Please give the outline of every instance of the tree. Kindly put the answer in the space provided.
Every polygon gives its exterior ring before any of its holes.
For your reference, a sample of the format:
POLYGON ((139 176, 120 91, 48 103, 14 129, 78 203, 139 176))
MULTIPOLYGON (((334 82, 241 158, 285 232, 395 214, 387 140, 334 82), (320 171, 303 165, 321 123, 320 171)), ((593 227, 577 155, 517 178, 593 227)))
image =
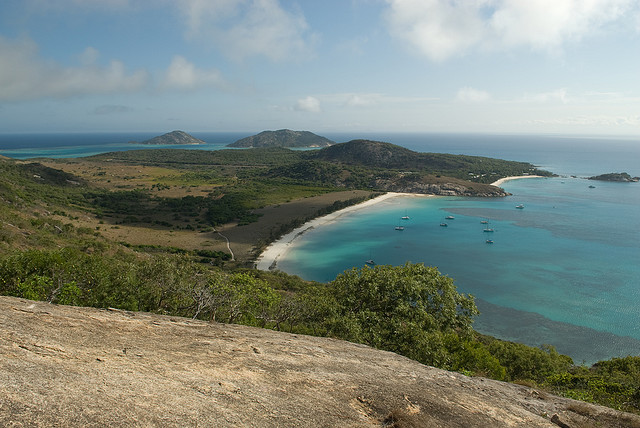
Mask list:
POLYGON ((427 364, 446 365, 448 356, 443 341, 445 333, 454 333, 466 338, 472 331, 472 317, 478 313, 473 297, 458 293, 452 279, 439 273, 437 269, 419 264, 407 263, 403 266, 382 266, 354 268, 338 276, 329 286, 336 300, 336 313, 329 323, 329 331, 338 337, 399 353, 427 364))

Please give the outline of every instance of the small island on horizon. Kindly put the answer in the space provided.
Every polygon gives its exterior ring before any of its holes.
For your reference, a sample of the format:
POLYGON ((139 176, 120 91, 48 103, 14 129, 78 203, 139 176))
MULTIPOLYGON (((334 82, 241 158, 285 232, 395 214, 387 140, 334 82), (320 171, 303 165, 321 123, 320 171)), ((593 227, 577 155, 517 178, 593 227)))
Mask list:
POLYGON ((133 143, 149 145, 197 145, 206 144, 206 142, 195 137, 183 131, 177 130, 140 142, 131 142, 133 143))
POLYGON ((276 147, 301 148, 319 148, 328 147, 336 143, 324 137, 320 136, 308 131, 295 131, 288 129, 282 129, 275 131, 263 131, 258 134, 238 140, 228 145, 228 147, 241 148, 276 147))
POLYGON ((640 181, 640 177, 633 177, 629 174, 625 172, 620 173, 609 173, 591 177, 587 178, 590 180, 604 181, 617 182, 636 182, 640 181))

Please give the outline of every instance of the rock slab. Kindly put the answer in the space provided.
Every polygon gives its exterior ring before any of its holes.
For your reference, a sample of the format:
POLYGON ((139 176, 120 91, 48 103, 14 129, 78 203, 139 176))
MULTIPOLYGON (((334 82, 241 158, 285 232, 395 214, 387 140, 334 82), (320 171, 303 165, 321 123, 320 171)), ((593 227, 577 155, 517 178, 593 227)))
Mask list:
POLYGON ((640 426, 640 418, 606 408, 549 395, 524 386, 465 376, 429 367, 395 354, 338 340, 290 334, 242 326, 211 323, 182 318, 124 311, 60 306, 8 297, 0 297, 0 425, 13 427, 88 426, 113 427, 149 426, 284 427, 373 427, 377 426, 416 427, 537 427, 640 426))

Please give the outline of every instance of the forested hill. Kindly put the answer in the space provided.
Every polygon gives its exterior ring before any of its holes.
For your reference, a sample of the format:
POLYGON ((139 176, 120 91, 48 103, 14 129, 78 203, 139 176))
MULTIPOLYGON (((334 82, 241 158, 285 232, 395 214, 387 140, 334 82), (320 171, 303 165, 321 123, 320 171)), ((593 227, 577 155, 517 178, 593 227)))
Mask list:
POLYGON ((390 143, 366 140, 353 140, 349 142, 337 144, 319 151, 305 153, 310 159, 340 162, 355 165, 362 165, 372 167, 395 168, 409 168, 413 169, 418 163, 419 153, 410 150, 390 143))
MULTIPOLYGON (((467 182, 488 184, 507 176, 534 175, 551 176, 550 172, 537 169, 534 164, 475 156, 434 153, 420 153, 390 143, 364 140, 354 140, 317 150, 305 151, 295 151, 280 147, 265 147, 242 150, 197 151, 191 150, 141 150, 109 153, 95 156, 91 159, 100 160, 109 159, 156 165, 189 165, 205 167, 213 165, 235 167, 256 167, 252 174, 260 174, 260 169, 271 168, 267 174, 269 177, 302 178, 313 181, 317 179, 315 171, 322 171, 320 175, 330 175, 335 178, 361 176, 378 176, 382 173, 402 176, 404 180, 411 179, 406 173, 417 174, 421 177, 429 176, 440 178, 450 177, 467 182)), ((342 180, 338 180, 339 187, 352 186, 342 180)), ((366 187, 370 188, 372 184, 368 183, 366 187)))
POLYGON ((483 183, 491 183, 501 177, 531 174, 535 175, 550 176, 551 172, 539 170, 533 165, 529 163, 512 161, 476 156, 448 154, 444 153, 420 153, 390 143, 366 140, 352 140, 352 141, 335 145, 318 151, 302 153, 308 159, 335 162, 372 168, 379 168, 424 173, 447 176, 483 183))

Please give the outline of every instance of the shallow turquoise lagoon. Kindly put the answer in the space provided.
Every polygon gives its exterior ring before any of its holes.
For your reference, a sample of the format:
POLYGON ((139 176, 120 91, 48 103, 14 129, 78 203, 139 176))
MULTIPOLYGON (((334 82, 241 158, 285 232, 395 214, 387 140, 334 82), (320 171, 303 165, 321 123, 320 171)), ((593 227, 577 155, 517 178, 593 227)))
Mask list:
POLYGON ((552 344, 578 362, 592 363, 600 359, 640 353, 640 186, 636 183, 609 183, 566 177, 562 178, 531 178, 507 182, 503 186, 512 196, 496 199, 476 198, 400 197, 342 216, 338 221, 307 232, 278 264, 278 269, 317 281, 330 281, 339 273, 354 266, 363 266, 369 258, 379 264, 399 265, 408 261, 435 266, 443 273, 454 278, 459 291, 474 295, 482 312, 475 325, 480 332, 533 345, 552 344), (404 225, 404 231, 395 230, 396 225, 404 225), (410 220, 401 220, 406 213, 410 220), (522 203, 525 209, 516 209, 522 203))

